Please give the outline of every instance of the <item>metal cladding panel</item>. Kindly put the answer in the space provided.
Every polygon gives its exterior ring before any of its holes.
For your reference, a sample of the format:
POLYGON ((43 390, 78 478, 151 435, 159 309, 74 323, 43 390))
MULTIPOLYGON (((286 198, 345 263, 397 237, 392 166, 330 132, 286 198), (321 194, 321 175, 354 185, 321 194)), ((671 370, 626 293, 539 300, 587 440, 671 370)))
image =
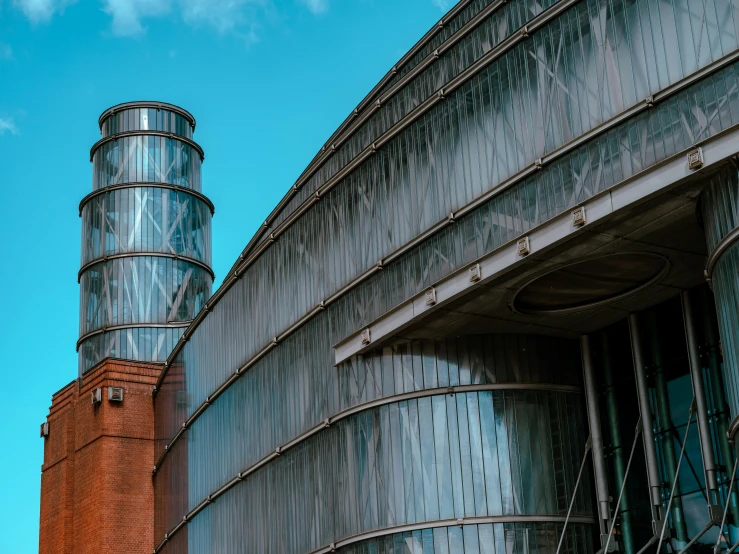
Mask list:
MULTIPOLYGON (((211 494, 249 467, 257 467, 248 477, 221 495, 213 505, 194 517, 189 533, 191 552, 222 551, 226 544, 262 540, 263 552, 310 552, 339 538, 393 526, 454 518, 496 516, 538 516, 542 522, 561 522, 566 512, 586 438, 579 386, 580 359, 576 341, 511 335, 468 337, 455 340, 415 342, 358 356, 334 372, 317 367, 299 379, 293 379, 293 369, 303 361, 304 341, 293 342, 250 370, 193 423, 169 451, 155 479, 157 499, 157 533, 169 531, 211 494), (331 425, 317 434, 304 433, 330 416, 331 425), (259 531, 265 528, 293 530, 285 536, 259 531), (262 457, 274 456, 269 463, 259 468, 262 457), (229 513, 242 523, 231 527, 229 513), (299 436, 292 446, 279 447, 299 436), (457 387, 458 392, 447 393, 448 386, 457 387), (264 425, 250 425, 258 417, 264 425)), ((181 373, 178 388, 173 382, 157 396, 157 404, 176 412, 179 399, 187 399, 181 373)), ((574 514, 590 517, 589 489, 586 485, 578 491, 574 514)))
MULTIPOLYGON (((334 415, 342 394, 367 400, 386 397, 425 373, 400 355, 386 381, 383 363, 360 354, 355 369, 334 365, 332 347, 444 278, 582 203, 739 124, 736 53, 739 46, 739 12, 731 1, 564 0, 542 7, 527 0, 504 2, 454 46, 443 50, 389 100, 378 104, 388 122, 358 126, 290 197, 268 225, 258 254, 237 262, 240 279, 233 273, 212 311, 202 318, 170 362, 179 369, 164 376, 157 399, 157 437, 162 463, 157 472, 157 538, 178 529, 163 545, 166 552, 204 551, 240 552, 239 528, 248 526, 260 552, 301 552, 367 529, 391 525, 388 514, 401 505, 389 503, 387 487, 403 496, 405 515, 412 498, 415 524, 430 523, 436 514, 425 488, 439 462, 411 452, 437 433, 435 412, 397 426, 407 439, 393 444, 381 422, 392 406, 370 407, 314 434, 284 452, 276 450, 334 415), (233 470, 254 456, 265 465, 242 479, 233 470), (238 419, 249 405, 261 430, 238 419), (499 15, 522 9, 527 18, 509 23, 499 15), (420 421, 430 426, 424 435, 410 432, 420 421), (344 492, 357 502, 346 506, 344 492), (322 503, 337 498, 331 510, 322 503), (492 36, 493 27, 507 32, 492 36)), ((576 471, 576 454, 564 465, 576 471)), ((468 439, 447 437, 449 446, 468 439)), ((473 486, 471 492, 475 513, 478 505, 473 486)), ((577 436, 569 444, 580 449, 577 436)))

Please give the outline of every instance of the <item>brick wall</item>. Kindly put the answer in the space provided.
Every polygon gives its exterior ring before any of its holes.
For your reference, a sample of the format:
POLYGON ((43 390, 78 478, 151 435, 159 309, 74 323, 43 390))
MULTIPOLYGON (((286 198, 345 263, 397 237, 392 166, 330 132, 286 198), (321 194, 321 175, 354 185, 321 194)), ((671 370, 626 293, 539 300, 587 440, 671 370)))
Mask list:
POLYGON ((135 553, 150 553, 153 549, 154 498, 151 473, 154 462, 154 425, 152 391, 162 366, 117 360, 106 360, 84 376, 82 382, 74 381, 53 395, 48 417, 50 435, 45 439, 44 460, 41 479, 40 554, 135 553), (123 387, 124 399, 122 403, 108 402, 107 391, 108 386, 123 387), (103 389, 102 402, 94 407, 90 402, 91 391, 99 387, 103 389))

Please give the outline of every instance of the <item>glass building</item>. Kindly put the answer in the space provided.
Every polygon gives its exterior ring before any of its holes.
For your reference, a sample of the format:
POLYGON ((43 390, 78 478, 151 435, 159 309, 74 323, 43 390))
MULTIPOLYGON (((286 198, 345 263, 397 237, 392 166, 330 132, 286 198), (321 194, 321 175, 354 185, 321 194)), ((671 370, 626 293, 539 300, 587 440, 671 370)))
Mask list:
POLYGON ((192 116, 171 106, 140 103, 115 107, 100 118, 104 139, 93 148, 94 192, 84 202, 80 372, 107 356, 167 360, 155 391, 155 553, 534 554, 614 552, 728 552, 739 540, 735 437, 739 423, 739 5, 734 0, 462 0, 401 59, 340 126, 253 237, 211 299, 209 228, 212 206, 200 193, 201 150, 191 141, 192 116))
POLYGON ((187 326, 209 298, 214 276, 211 267, 211 222, 214 206, 201 192, 201 167, 205 153, 192 139, 195 123, 193 116, 181 108, 157 102, 132 102, 111 107, 99 117, 102 139, 92 147, 90 155, 93 168, 93 191, 79 203, 82 222, 81 268, 78 277, 81 289, 80 304, 79 372, 80 377, 106 357, 142 361, 164 362, 187 326))

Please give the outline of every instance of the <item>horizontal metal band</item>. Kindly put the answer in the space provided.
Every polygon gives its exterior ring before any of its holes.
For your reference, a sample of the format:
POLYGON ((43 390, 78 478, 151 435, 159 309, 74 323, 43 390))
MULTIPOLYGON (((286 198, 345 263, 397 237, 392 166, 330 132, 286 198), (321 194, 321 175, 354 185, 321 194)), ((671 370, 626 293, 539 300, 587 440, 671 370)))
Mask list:
MULTIPOLYGON (((530 252, 538 254, 565 242, 585 229, 601 223, 624 208, 693 178, 700 178, 702 173, 687 169, 686 155, 697 146, 703 146, 707 162, 702 168, 706 170, 720 165, 737 154, 737 143, 731 143, 739 139, 739 123, 715 135, 697 143, 622 181, 580 203, 580 207, 586 208, 588 220, 584 226, 573 227, 569 210, 561 213, 542 224, 530 229, 524 234, 535 247, 530 252)), ((489 283, 505 274, 508 270, 523 263, 525 259, 518 255, 518 240, 521 235, 433 283, 437 303, 430 306, 425 303, 425 291, 415 294, 334 345, 334 358, 337 365, 350 358, 381 346, 384 341, 431 313, 468 294, 472 288, 489 283), (469 280, 468 272, 470 264, 477 264, 482 279, 473 282, 469 280), (361 331, 368 331, 371 338, 370 343, 362 343, 361 331)))
MULTIPOLYGON (((477 516, 451 519, 427 521, 422 523, 410 524, 380 529, 345 538, 313 552, 309 554, 320 554, 334 552, 338 549, 358 542, 401 533, 448 527, 471 525, 500 524, 534 524, 538 523, 561 524, 569 523, 578 524, 596 524, 596 519, 590 516, 574 516, 548 515, 522 515, 477 516)), ((169 533, 154 550, 154 554, 159 553, 174 533, 169 533)), ((183 521, 178 525, 177 530, 188 521, 183 521)))
POLYGON ((342 539, 325 547, 311 552, 310 554, 321 554, 333 552, 337 549, 362 541, 394 534, 446 527, 473 525, 514 523, 544 523, 563 524, 567 522, 575 524, 596 524, 595 518, 587 516, 575 516, 547 515, 528 515, 518 514, 516 515, 480 516, 441 520, 391 527, 365 533, 342 539))
POLYGON ((721 257, 728 249, 731 246, 739 239, 739 226, 726 235, 716 246, 709 255, 705 270, 704 271, 705 279, 710 283, 712 280, 712 276, 715 266, 721 257))
MULTIPOLYGON (((305 203, 313 203, 354 169, 363 161, 375 152, 377 145, 385 143, 395 137, 398 133, 411 124, 430 108, 442 99, 436 94, 425 101, 384 134, 380 141, 369 147, 356 156, 354 160, 328 181, 309 199, 305 203)), ((235 281, 230 275, 242 273, 244 267, 250 265, 263 250, 262 243, 258 242, 266 230, 267 222, 250 241, 212 298, 213 305, 228 291, 235 281), (256 247, 256 250, 247 257, 247 252, 256 247)), ((454 87, 457 88, 520 41, 527 39, 521 33, 510 37, 479 59, 477 63, 458 75, 454 87)), ((563 0, 562 3, 544 12, 534 19, 528 27, 531 32, 547 23, 550 19, 555 18, 562 12, 581 0, 563 0)), ((296 220, 291 217, 270 235, 276 237, 284 232, 296 220)), ((173 360, 182 345, 178 342, 167 360, 173 360)), ((202 321, 196 317, 193 323, 196 327, 202 321)), ((636 106, 643 109, 647 103, 643 102, 636 106)), ((604 132, 607 128, 607 122, 600 127, 605 127, 599 132, 604 132)), ((166 368, 159 378, 163 379, 166 374, 166 368)), ((538 171, 539 167, 532 164, 532 168, 538 171)), ((452 88, 444 87, 451 92, 452 88)), ((517 176, 521 179, 522 172, 517 176)), ((294 194, 294 190, 287 194, 294 194)))
MULTIPOLYGON (((445 25, 472 2, 472 0, 461 0, 450 10, 409 50, 400 59, 378 84, 367 95, 359 104, 356 111, 361 111, 367 107, 375 98, 379 92, 386 84, 402 68, 445 27, 445 25)), ((509 0, 497 0, 500 2, 506 2, 509 0)), ((467 28, 466 24, 462 29, 467 28)))
MULTIPOLYGON (((533 383, 496 383, 484 385, 461 385, 422 390, 385 397, 346 409, 312 427, 263 457, 239 473, 232 479, 210 494, 194 508, 184 516, 181 522, 167 534, 160 547, 170 538, 209 504, 249 476, 276 458, 332 425, 346 418, 361 412, 381 406, 408 400, 428 397, 486 391, 527 391, 550 392, 569 394, 582 394, 582 387, 555 384, 533 383)), ((155 475, 173 445, 203 410, 201 406, 182 427, 167 446, 154 467, 153 474, 155 475)), ((216 398, 213 394, 206 399, 206 404, 212 403, 216 398)))
MULTIPOLYGON (((296 188, 302 186, 327 160, 333 153, 332 147, 344 141, 356 131, 366 119, 364 112, 369 106, 371 110, 373 103, 380 92, 387 84, 410 59, 444 28, 445 23, 453 18, 473 0, 463 0, 458 3, 407 52, 366 96, 330 137, 308 166, 301 174, 295 184, 296 188)), ((509 0, 495 0, 476 16, 440 45, 438 49, 447 49, 466 35, 480 22, 479 14, 485 12, 486 16, 509 0)), ((423 71, 427 67, 426 60, 438 58, 433 52, 398 81, 393 88, 402 81, 404 86, 423 71)), ((288 193, 269 216, 268 220, 277 214, 292 195, 288 193)), ((383 96, 386 102, 389 96, 387 91, 383 96)))
MULTIPOLYGON (((654 94, 651 99, 646 99, 572 141, 544 156, 539 163, 535 162, 501 183, 422 233, 384 258, 322 301, 289 328, 294 330, 309 320, 317 313, 358 285, 386 265, 390 263, 418 244, 452 224, 460 217, 473 211, 481 205, 539 171, 547 165, 607 131, 687 88, 696 82, 720 70, 739 59, 739 51, 735 51, 700 70, 692 75, 654 94)), ((219 288, 210 298, 201 312, 196 315, 182 339, 176 344, 168 358, 167 365, 158 378, 154 391, 155 396, 167 374, 168 369, 184 345, 186 337, 189 338, 210 311, 240 278, 246 270, 273 242, 279 238, 279 234, 272 233, 267 241, 258 244, 254 252, 246 258, 241 254, 219 288)), ((708 141, 721 137, 731 129, 711 137, 708 141)), ((651 171, 663 164, 656 164, 645 172, 651 171)), ((309 201, 315 203, 318 199, 314 197, 309 201)), ((286 336, 284 332, 279 336, 280 340, 286 336)), ((258 237, 254 237, 250 244, 258 237)))
POLYGON ((156 257, 180 260, 193 264, 207 271, 213 280, 215 275, 212 269, 206 263, 191 257, 175 254, 160 252, 130 252, 128 253, 111 254, 91 261, 82 266, 78 273, 78 284, 84 272, 95 265, 116 259, 138 257, 156 257))
POLYGON ((195 129, 196 123, 194 116, 184 109, 178 106, 172 104, 154 101, 133 101, 115 105, 105 110, 99 117, 98 123, 101 129, 104 120, 120 111, 138 108, 149 108, 162 109, 176 113, 189 121, 193 130, 195 129))
MULTIPOLYGON (((420 64, 374 104, 368 112, 354 120, 351 127, 328 147, 324 147, 325 152, 313 161, 267 218, 261 230, 257 232, 241 254, 247 256, 272 223, 297 192, 333 154, 338 146, 349 138, 382 104, 386 102, 438 58, 438 54, 432 53, 420 64)), ((476 62, 443 86, 443 92, 447 95, 527 37, 519 33, 514 33, 484 55, 476 62)), ((373 147, 379 146, 385 136, 389 140, 434 106, 441 98, 435 93, 419 105, 377 139, 374 144, 357 154, 341 171, 348 169, 352 170, 367 158, 373 147)), ((554 5, 531 20, 527 25, 528 32, 532 32, 582 0, 561 0, 559 4, 554 5)), ((438 52, 445 51, 464 36, 459 33, 468 34, 471 29, 465 26, 437 49, 438 52)), ((490 5, 490 13, 504 4, 506 0, 490 5)), ((336 180, 336 174, 331 180, 336 180)))
POLYGON ((174 322, 162 324, 160 323, 147 323, 125 324, 108 326, 82 335, 78 340, 76 346, 76 350, 78 351, 81 344, 90 337, 112 331, 125 329, 142 328, 181 328, 189 326, 190 322, 174 322))
POLYGON ((215 207, 211 200, 203 194, 190 188, 172 184, 152 182, 139 182, 137 183, 123 183, 105 186, 95 190, 87 195, 80 201, 78 209, 81 217, 82 211, 86 203, 97 196, 111 192, 116 190, 134 188, 157 188, 171 190, 188 194, 198 199, 206 204, 214 216, 215 207))
MULTIPOLYGON (((485 7, 474 17, 443 43, 433 52, 429 53, 425 58, 410 71, 402 77, 373 103, 369 103, 377 96, 371 93, 371 99, 365 99, 350 117, 351 125, 344 129, 337 130, 326 143, 317 157, 300 176, 294 187, 300 188, 343 143, 347 141, 372 115, 430 66, 440 59, 440 56, 450 49, 465 37, 485 19, 508 2, 508 0, 495 0, 485 7)), ((434 34, 443 28, 443 22, 447 17, 440 22, 441 27, 436 26, 434 34)), ((393 77, 397 72, 397 65, 388 76, 393 77)), ((281 201, 270 217, 282 206, 281 201)), ((415 54, 409 53, 408 60, 415 54)), ((386 84, 381 80, 382 87, 386 84)), ((379 86, 375 88, 383 88, 379 86)))
POLYGON ((111 135, 100 140, 93 145, 90 151, 90 161, 92 162, 94 157, 95 151, 101 146, 109 142, 128 137, 143 136, 157 136, 179 141, 189 145, 199 153, 202 161, 204 161, 204 151, 198 144, 191 139, 173 133, 154 130, 135 130, 133 131, 127 131, 111 135))

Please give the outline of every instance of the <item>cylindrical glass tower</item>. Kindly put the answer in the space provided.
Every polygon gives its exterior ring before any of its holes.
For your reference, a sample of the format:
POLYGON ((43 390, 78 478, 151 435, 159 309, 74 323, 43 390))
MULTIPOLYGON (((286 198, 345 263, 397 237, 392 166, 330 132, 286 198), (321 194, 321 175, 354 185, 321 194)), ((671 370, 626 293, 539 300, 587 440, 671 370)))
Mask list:
POLYGON ((209 298, 214 277, 211 267, 211 220, 214 205, 201 193, 201 167, 204 157, 202 149, 191 138, 196 125, 193 116, 179 107, 157 102, 131 102, 112 107, 101 115, 99 121, 102 137, 90 150, 93 169, 93 192, 85 197, 80 204, 82 223, 81 268, 78 277, 80 284, 80 337, 77 344, 80 376, 106 358, 161 362, 165 360, 189 323, 209 298))

